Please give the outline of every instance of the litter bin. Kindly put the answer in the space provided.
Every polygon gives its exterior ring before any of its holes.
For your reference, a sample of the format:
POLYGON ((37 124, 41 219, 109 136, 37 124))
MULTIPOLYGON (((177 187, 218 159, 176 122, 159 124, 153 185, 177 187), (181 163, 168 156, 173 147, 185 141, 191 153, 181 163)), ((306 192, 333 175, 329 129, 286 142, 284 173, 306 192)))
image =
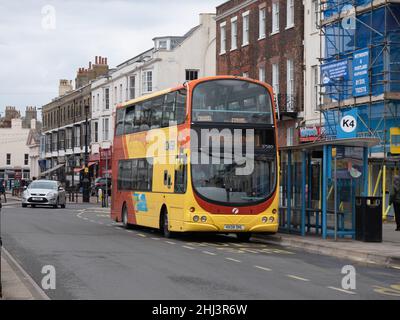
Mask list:
POLYGON ((382 215, 382 197, 356 197, 356 240, 366 242, 382 242, 382 230, 383 226, 382 215))

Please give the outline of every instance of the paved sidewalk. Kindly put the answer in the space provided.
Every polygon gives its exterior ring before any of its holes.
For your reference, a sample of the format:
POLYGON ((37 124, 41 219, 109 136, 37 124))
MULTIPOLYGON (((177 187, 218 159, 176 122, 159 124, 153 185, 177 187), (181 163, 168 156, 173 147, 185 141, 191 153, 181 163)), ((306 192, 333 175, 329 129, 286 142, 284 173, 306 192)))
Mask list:
POLYGON ((376 264, 395 268, 400 270, 400 232, 395 232, 395 224, 386 222, 383 226, 383 243, 367 243, 356 241, 349 239, 339 239, 335 241, 331 239, 324 240, 319 236, 309 236, 303 237, 295 235, 282 234, 272 235, 259 235, 253 238, 263 242, 270 243, 293 248, 300 249, 307 252, 336 257, 350 259, 359 262, 370 264, 376 264))
POLYGON ((42 291, 30 277, 22 268, 11 256, 7 251, 3 249, 1 256, 1 273, 2 293, 2 300, 49 300, 48 296, 42 291))

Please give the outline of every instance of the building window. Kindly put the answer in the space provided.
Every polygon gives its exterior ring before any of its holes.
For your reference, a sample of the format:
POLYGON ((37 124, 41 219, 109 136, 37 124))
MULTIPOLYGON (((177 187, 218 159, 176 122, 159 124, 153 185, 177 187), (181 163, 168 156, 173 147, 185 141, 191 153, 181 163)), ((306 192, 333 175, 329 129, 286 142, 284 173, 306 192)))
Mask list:
POLYGON ((279 65, 277 64, 272 64, 272 84, 275 95, 279 94, 279 65))
POLYGON ((244 72, 242 75, 242 77, 247 78, 249 78, 249 73, 248 72, 244 72))
POLYGON ((75 133, 74 137, 75 139, 74 146, 78 148, 81 146, 80 139, 81 141, 80 132, 80 126, 76 126, 75 129, 75 133))
POLYGON ((109 139, 109 118, 103 118, 103 141, 108 141, 109 139))
POLYGON ((167 49, 167 40, 160 40, 159 43, 158 49, 167 49))
POLYGON ((97 97, 96 105, 97 107, 97 111, 100 111, 100 96, 98 92, 97 97))
POLYGON ((148 93, 153 91, 153 75, 152 71, 144 71, 142 77, 142 81, 143 93, 148 93))
POLYGON ((267 81, 266 80, 266 76, 265 69, 264 67, 260 67, 259 70, 259 80, 263 82, 267 81))
POLYGON ((110 105, 109 104, 109 88, 106 88, 105 91, 105 110, 109 110, 110 105))
POLYGON ((279 32, 279 3, 278 1, 274 1, 272 5, 272 33, 276 33, 279 32))
POLYGON ((198 79, 198 75, 199 71, 197 70, 186 70, 186 81, 189 81, 198 79))
POLYGON ((318 104, 319 98, 319 77, 318 66, 316 65, 311 67, 311 77, 312 85, 311 89, 312 91, 311 95, 312 103, 312 109, 313 111, 317 111, 318 104))
POLYGON ((221 24, 220 25, 220 37, 221 35, 220 42, 221 40, 220 47, 220 54, 224 54, 226 51, 226 24, 225 22, 221 24))
POLYGON ((135 99, 136 82, 136 76, 131 76, 129 79, 129 99, 135 99))
POLYGON ((94 142, 98 142, 98 122, 96 122, 98 121, 94 122, 94 136, 93 138, 94 142))
POLYGON ((231 19, 231 50, 233 50, 237 49, 238 30, 237 27, 237 17, 235 17, 231 19))
POLYGON ((249 44, 249 13, 248 11, 244 13, 243 14, 243 41, 242 46, 245 46, 249 44))
POLYGON ((318 29, 319 21, 319 0, 313 0, 312 3, 312 19, 311 17, 312 28, 310 28, 314 31, 316 31, 318 29))
POLYGON ((294 26, 294 0, 287 0, 287 15, 286 24, 286 28, 290 28, 294 26))
POLYGON ((24 154, 24 165, 26 165, 26 167, 29 163, 29 154, 24 154))
POLYGON ((123 92, 122 94, 123 90, 123 86, 124 85, 120 84, 119 89, 119 102, 122 103, 123 101, 123 92))
POLYGON ((287 61, 287 94, 292 96, 294 93, 294 65, 293 60, 289 59, 287 61))
POLYGON ((293 146, 294 142, 294 129, 293 127, 289 127, 288 129, 287 127, 287 146, 293 146))
POLYGON ((11 165, 11 154, 7 153, 6 156, 6 163, 7 165, 11 165))
POLYGON ((259 39, 262 39, 266 37, 266 8, 261 8, 259 11, 259 39))
POLYGON ((114 97, 113 101, 114 99, 114 104, 117 104, 117 100, 118 102, 117 97, 117 88, 115 85, 114 90, 114 97))

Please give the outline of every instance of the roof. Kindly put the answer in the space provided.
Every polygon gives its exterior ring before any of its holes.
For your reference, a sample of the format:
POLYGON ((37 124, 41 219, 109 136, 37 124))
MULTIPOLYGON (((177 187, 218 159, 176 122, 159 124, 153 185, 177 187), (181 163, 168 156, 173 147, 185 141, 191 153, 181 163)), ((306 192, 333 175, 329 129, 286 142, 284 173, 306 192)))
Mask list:
POLYGON ((283 151, 287 151, 291 150, 298 151, 314 149, 321 149, 322 147, 327 145, 332 146, 337 146, 360 147, 372 147, 377 145, 381 142, 379 138, 351 138, 349 139, 325 140, 311 143, 307 143, 294 146, 290 146, 280 147, 279 149, 283 151))

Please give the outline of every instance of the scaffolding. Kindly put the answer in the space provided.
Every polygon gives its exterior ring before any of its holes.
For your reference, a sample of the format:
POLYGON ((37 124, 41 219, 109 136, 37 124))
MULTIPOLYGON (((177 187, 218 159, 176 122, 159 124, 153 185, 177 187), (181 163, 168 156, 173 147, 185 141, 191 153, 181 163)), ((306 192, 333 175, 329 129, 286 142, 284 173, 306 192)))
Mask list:
MULTIPOLYGON (((320 53, 321 75, 319 107, 321 111, 321 125, 323 129, 319 140, 333 140, 340 139, 340 122, 343 117, 350 113, 357 119, 357 129, 354 133, 354 138, 378 138, 380 143, 376 146, 369 149, 369 158, 374 160, 370 165, 369 176, 373 177, 369 180, 369 190, 378 193, 377 186, 381 185, 381 195, 386 195, 392 177, 399 170, 400 158, 398 154, 393 154, 393 143, 397 143, 391 133, 393 128, 400 128, 400 1, 378 0, 321 0, 318 14, 320 18, 319 28, 321 40, 320 53), (391 170, 387 171, 389 162, 391 170)), ((384 211, 387 215, 390 210, 384 205, 384 211)))

